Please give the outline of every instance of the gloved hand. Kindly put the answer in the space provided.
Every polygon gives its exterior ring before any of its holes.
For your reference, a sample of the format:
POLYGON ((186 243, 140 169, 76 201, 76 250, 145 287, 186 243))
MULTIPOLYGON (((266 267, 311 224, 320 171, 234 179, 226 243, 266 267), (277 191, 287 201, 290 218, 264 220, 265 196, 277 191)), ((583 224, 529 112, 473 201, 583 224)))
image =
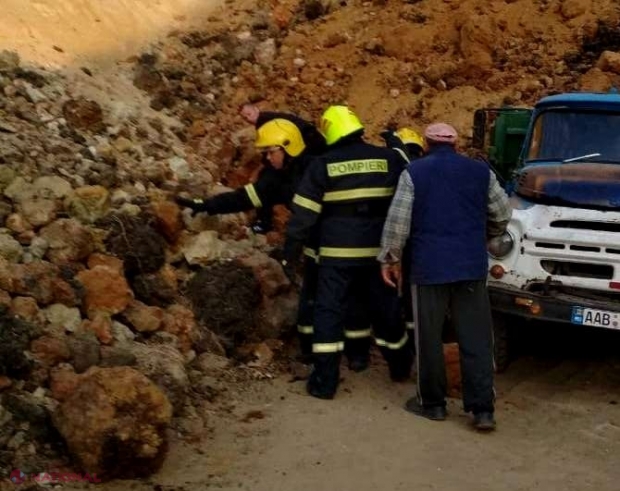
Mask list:
POLYGON ((189 208, 195 211, 205 211, 205 200, 198 198, 187 198, 180 196, 175 196, 175 200, 180 206, 189 208))
POLYGON ((380 133, 380 137, 388 144, 395 136, 394 130, 390 129, 385 129, 380 133))

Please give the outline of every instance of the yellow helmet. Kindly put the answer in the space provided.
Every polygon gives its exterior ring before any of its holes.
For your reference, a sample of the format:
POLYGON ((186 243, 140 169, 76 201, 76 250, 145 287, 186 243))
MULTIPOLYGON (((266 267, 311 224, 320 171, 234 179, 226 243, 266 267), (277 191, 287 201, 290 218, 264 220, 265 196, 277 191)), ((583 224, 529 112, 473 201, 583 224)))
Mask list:
POLYGON ((405 127, 397 130, 395 133, 404 144, 412 144, 417 145, 422 148, 424 147, 424 141, 421 135, 414 130, 410 128, 405 127))
POLYGON ((363 129, 363 125, 355 113, 345 106, 331 106, 322 114, 320 125, 320 131, 323 135, 326 141, 327 145, 332 145, 344 137, 363 129))
POLYGON ((257 137, 255 143, 255 148, 265 148, 277 146, 282 148, 290 157, 297 157, 305 150, 305 144, 301 133, 297 126, 289 120, 278 118, 269 121, 258 128, 257 133, 257 137))

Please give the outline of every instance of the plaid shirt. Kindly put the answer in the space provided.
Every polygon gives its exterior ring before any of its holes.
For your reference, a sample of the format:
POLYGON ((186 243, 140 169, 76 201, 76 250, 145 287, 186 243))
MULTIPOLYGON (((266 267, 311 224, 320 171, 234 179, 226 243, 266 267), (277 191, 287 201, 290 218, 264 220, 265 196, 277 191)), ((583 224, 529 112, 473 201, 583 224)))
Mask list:
MULTIPOLYGON (((409 236, 414 198, 414 186, 409 172, 405 169, 400 177, 396 192, 393 198, 383 230, 381 242, 381 251, 376 259, 383 263, 394 263, 400 261, 402 250, 409 236)), ((487 212, 488 216, 487 227, 487 232, 489 236, 501 235, 505 231, 511 216, 512 210, 507 196, 497 180, 495 174, 490 170, 487 212)))

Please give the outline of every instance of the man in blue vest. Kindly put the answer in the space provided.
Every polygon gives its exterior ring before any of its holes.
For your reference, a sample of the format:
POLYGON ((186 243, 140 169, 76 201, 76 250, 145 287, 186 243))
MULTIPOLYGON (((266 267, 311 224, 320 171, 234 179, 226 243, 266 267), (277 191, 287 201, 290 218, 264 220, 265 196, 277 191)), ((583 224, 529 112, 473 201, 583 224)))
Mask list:
POLYGON ((402 174, 383 230, 381 251, 378 258, 382 265, 382 275, 385 283, 396 288, 401 282, 401 253, 408 237, 411 244, 411 279, 414 310, 418 372, 417 395, 406 402, 406 410, 431 420, 444 420, 446 416, 446 378, 443 352, 442 331, 446 314, 450 313, 457 332, 461 358, 464 410, 474 414, 474 427, 482 432, 495 429, 494 407, 492 319, 486 284, 488 261, 486 242, 488 238, 503 234, 511 215, 509 200, 486 163, 457 154, 455 148, 458 132, 446 123, 435 123, 426 128, 425 139, 428 149, 427 155, 412 162, 402 174))

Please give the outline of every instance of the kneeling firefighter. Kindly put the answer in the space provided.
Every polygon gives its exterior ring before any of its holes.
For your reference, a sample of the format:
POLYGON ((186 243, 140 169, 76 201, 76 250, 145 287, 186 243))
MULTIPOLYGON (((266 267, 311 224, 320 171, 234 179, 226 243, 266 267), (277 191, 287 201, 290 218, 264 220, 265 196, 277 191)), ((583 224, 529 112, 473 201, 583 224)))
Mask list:
POLYGON ((300 132, 296 125, 286 119, 275 119, 266 123, 257 130, 257 135, 255 146, 263 152, 266 164, 261 170, 255 182, 230 192, 223 193, 207 199, 199 198, 188 198, 177 196, 176 200, 180 205, 188 207, 197 212, 205 212, 211 215, 225 214, 264 208, 271 208, 275 205, 280 204, 289 205, 307 164, 304 141, 300 132))
POLYGON ((376 341, 389 366, 391 378, 398 381, 408 379, 413 358, 406 345, 407 335, 401 318, 398 294, 381 281, 379 264, 376 260, 384 221, 403 165, 399 156, 393 150, 368 144, 362 140, 363 125, 355 114, 346 106, 331 106, 322 115, 320 127, 329 149, 309 166, 293 200, 292 208, 293 214, 289 222, 284 250, 285 260, 290 263, 298 260, 303 245, 309 238, 314 227, 318 225, 319 256, 313 342, 314 370, 306 386, 310 395, 325 399, 333 399, 339 383, 341 354, 344 348, 344 331, 350 306, 355 302, 364 306, 375 334, 376 341))

